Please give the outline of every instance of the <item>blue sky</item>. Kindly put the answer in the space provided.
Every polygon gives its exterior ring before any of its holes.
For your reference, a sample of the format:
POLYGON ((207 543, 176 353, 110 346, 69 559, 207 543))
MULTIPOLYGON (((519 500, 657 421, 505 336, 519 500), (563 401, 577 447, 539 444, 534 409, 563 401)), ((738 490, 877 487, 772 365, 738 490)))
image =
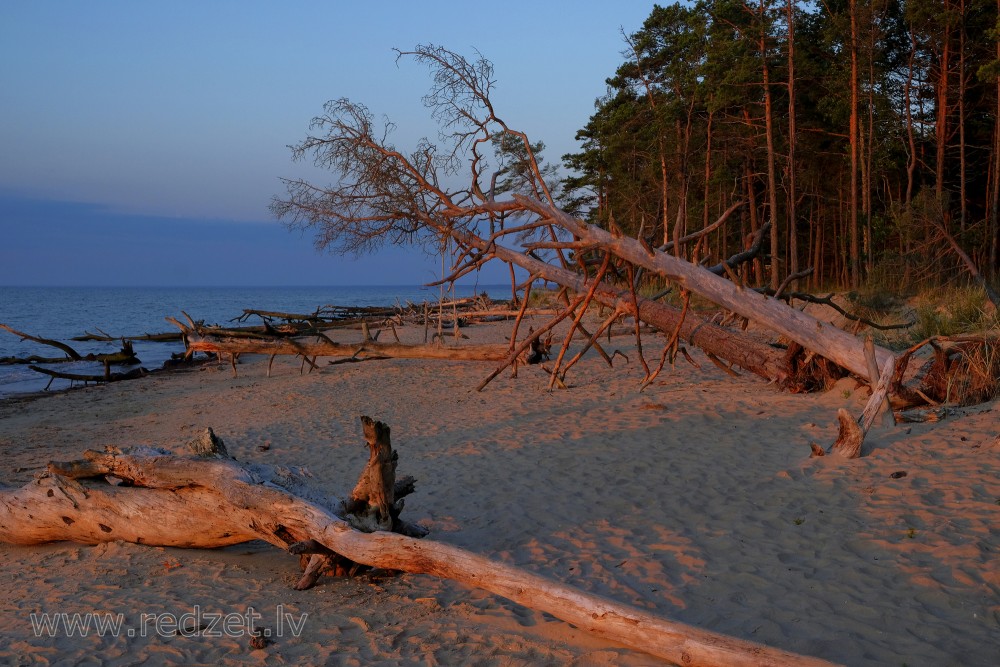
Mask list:
POLYGON ((494 63, 497 85, 494 103, 507 123, 546 143, 549 162, 578 149, 573 138, 592 113, 594 99, 604 93, 604 81, 622 60, 621 30, 635 31, 652 9, 652 3, 621 0, 614 2, 406 2, 110 1, 0 0, 0 285, 292 285, 409 284, 429 281, 440 272, 440 261, 417 252, 388 251, 355 260, 316 253, 310 237, 288 232, 266 209, 271 197, 284 192, 278 177, 304 175, 323 181, 325 176, 291 162, 287 146, 300 140, 326 100, 347 97, 387 116, 399 127, 393 141, 402 149, 436 132, 419 100, 430 82, 425 68, 409 60, 396 63, 392 49, 433 42, 473 58, 476 49, 494 63))

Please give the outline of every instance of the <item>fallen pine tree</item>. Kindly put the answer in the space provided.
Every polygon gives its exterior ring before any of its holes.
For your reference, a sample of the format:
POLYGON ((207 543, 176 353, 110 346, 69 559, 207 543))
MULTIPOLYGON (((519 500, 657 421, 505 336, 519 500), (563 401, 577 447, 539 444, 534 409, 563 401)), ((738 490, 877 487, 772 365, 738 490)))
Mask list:
POLYGON ((356 343, 337 343, 322 335, 302 338, 284 335, 230 335, 224 330, 214 328, 206 331, 188 317, 186 324, 172 317, 165 318, 181 330, 186 348, 186 356, 199 352, 230 356, 235 376, 237 357, 242 354, 259 354, 269 356, 271 363, 277 355, 290 355, 300 357, 314 367, 317 357, 446 359, 469 361, 496 361, 504 359, 508 353, 508 347, 501 345, 476 345, 452 346, 429 344, 412 345, 408 344, 379 342, 368 337, 356 343))
POLYGON ((675 622, 441 542, 417 539, 427 532, 401 519, 402 496, 414 490, 412 479, 396 479, 397 456, 391 445, 389 427, 366 417, 361 418, 370 457, 353 492, 343 501, 313 486, 302 471, 267 465, 242 464, 229 457, 223 442, 209 430, 188 445, 192 455, 183 456, 146 446, 129 450, 86 451, 82 460, 50 463, 48 472, 19 489, 0 489, 0 541, 25 545, 67 540, 91 544, 120 540, 147 545, 193 548, 214 548, 260 539, 302 557, 306 569, 296 588, 309 588, 324 571, 337 573, 367 566, 448 578, 498 594, 527 607, 547 612, 590 633, 682 665, 753 666, 822 666, 830 663, 675 622))
MULTIPOLYGON (((500 118, 491 99, 492 65, 481 57, 473 63, 441 46, 419 45, 412 51, 397 51, 398 57, 410 57, 430 68, 434 81, 432 92, 423 100, 441 126, 443 147, 426 145, 411 155, 399 151, 387 140, 391 125, 380 131, 367 107, 344 98, 328 102, 311 124, 312 133, 292 149, 293 159, 308 159, 334 172, 332 185, 317 185, 302 179, 284 179, 286 195, 272 200, 271 211, 293 228, 314 230, 318 246, 350 252, 392 244, 424 242, 457 249, 451 281, 473 273, 495 258, 508 264, 513 279, 515 265, 525 267, 524 256, 576 274, 584 281, 585 297, 557 318, 571 317, 572 329, 580 327, 580 315, 608 282, 630 295, 635 318, 640 318, 637 277, 642 271, 664 278, 677 288, 684 305, 673 329, 664 331, 669 341, 655 370, 646 363, 636 325, 637 352, 649 382, 678 347, 691 293, 695 294, 787 337, 809 355, 819 356, 867 381, 876 394, 882 370, 896 366, 893 352, 875 347, 875 364, 869 366, 860 340, 779 300, 785 281, 772 297, 744 284, 738 273, 738 263, 751 256, 744 251, 710 269, 693 260, 706 234, 725 225, 725 218, 742 204, 732 201, 720 220, 697 233, 680 236, 684 221, 678 216, 673 243, 654 248, 641 234, 629 238, 610 218, 595 224, 559 209, 529 137, 500 118), (438 156, 461 156, 470 167, 467 185, 452 187, 454 163, 438 156), (551 261, 540 260, 539 253, 550 253, 551 261), (510 171, 519 173, 518 179, 507 178, 510 171)), ((550 387, 560 382, 560 364, 574 335, 571 329, 558 353, 550 387)), ((748 337, 732 332, 735 349, 748 337)), ((654 221, 666 235, 667 220, 654 221)))

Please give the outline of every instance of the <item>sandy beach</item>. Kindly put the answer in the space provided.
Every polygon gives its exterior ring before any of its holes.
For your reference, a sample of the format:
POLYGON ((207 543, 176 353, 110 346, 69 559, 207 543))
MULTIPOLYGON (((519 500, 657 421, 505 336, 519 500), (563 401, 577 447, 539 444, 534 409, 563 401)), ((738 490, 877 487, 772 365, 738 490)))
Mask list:
MULTIPOLYGON (((302 375, 298 360, 277 359, 268 378, 266 358, 245 358, 235 379, 228 365, 214 365, 23 400, 0 401, 0 484, 21 487, 53 460, 72 460, 89 447, 151 445, 177 450, 206 427, 212 427, 238 460, 304 466, 333 494, 349 492, 367 458, 358 417, 366 414, 390 424, 401 473, 417 477, 417 491, 407 499, 405 517, 430 529, 430 537, 692 625, 846 665, 1000 665, 1000 425, 998 401, 966 408, 938 423, 874 427, 861 459, 808 458, 811 441, 828 446, 835 440, 837 407, 859 414, 869 390, 845 379, 829 392, 807 395, 784 394, 753 376, 730 377, 693 349, 698 369, 681 360, 640 393, 641 369, 631 337, 615 337, 609 347, 627 354, 611 369, 593 352, 570 372, 567 390, 547 391, 548 377, 539 367, 520 367, 517 379, 504 372, 479 394, 474 388, 495 366, 490 363, 391 359, 334 365, 302 375)), ((182 550, 113 543, 93 547, 67 543, 28 547, 0 545, 0 663, 16 665, 257 664, 402 665, 655 665, 657 658, 591 636, 555 618, 461 584, 420 575, 325 578, 315 589, 297 592, 298 560, 260 541, 216 550, 182 550), (260 625, 284 632, 264 649, 251 649, 247 637, 180 636, 139 629, 142 614, 244 614, 250 607, 261 615, 260 625), (120 614, 134 636, 35 632, 31 614, 120 614)), ((469 343, 503 342, 509 323, 467 327, 469 343)), ((663 339, 650 335, 643 341, 653 364, 663 339)), ((423 331, 410 326, 400 335, 422 339, 423 331)))

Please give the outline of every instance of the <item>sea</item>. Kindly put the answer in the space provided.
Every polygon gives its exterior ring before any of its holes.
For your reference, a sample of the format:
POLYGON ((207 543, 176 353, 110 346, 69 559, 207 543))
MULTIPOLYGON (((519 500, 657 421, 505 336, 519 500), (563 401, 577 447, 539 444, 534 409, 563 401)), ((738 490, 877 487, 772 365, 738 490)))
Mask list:
MULTIPOLYGON (((341 286, 337 287, 0 287, 0 323, 32 336, 66 343, 81 354, 117 352, 121 347, 120 342, 72 341, 73 337, 90 333, 115 337, 174 332, 178 330, 164 319, 169 316, 184 322, 182 310, 196 320, 227 326, 242 326, 235 320, 247 309, 296 313, 311 313, 322 306, 389 306, 438 302, 441 288, 418 286, 341 286)), ((70 384, 68 380, 50 378, 21 364, 0 364, 0 400, 40 391, 66 389, 70 384)), ((37 356, 57 358, 65 356, 59 348, 25 340, 0 328, 0 358, 37 356)), ((174 353, 184 351, 181 343, 136 341, 132 344, 143 368, 158 369, 174 353)), ((445 298, 458 298, 486 293, 500 298, 509 293, 509 286, 457 285, 445 298)), ((99 363, 83 361, 40 365, 71 373, 100 374, 104 370, 99 363)), ((252 318, 241 325, 260 324, 259 318, 252 318)), ((135 367, 119 367, 114 370, 125 371, 135 367)))

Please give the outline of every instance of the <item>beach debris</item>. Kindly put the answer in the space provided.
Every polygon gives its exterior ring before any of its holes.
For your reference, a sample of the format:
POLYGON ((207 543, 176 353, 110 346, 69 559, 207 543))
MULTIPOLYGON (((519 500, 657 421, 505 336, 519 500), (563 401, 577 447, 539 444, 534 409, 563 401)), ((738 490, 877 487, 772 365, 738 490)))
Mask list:
POLYGON ((105 374, 94 374, 72 373, 49 369, 33 365, 28 365, 31 370, 50 376, 50 380, 45 388, 46 392, 54 379, 65 379, 71 382, 96 383, 121 381, 141 378, 148 374, 147 370, 141 367, 125 372, 111 372, 109 364, 105 363, 105 374))
POLYGON ((476 361, 493 361, 507 358, 507 347, 500 345, 474 345, 452 346, 429 344, 412 345, 408 344, 379 342, 369 336, 356 343, 337 343, 324 336, 307 338, 244 333, 236 336, 226 330, 202 327, 185 314, 186 324, 173 317, 165 318, 181 330, 185 343, 188 358, 197 351, 229 356, 235 378, 237 376, 236 361, 240 354, 261 354, 269 356, 268 375, 275 357, 281 355, 301 357, 304 366, 308 363, 310 370, 319 369, 315 362, 319 357, 376 358, 419 358, 476 361))
MULTIPOLYGON (((398 456, 391 444, 389 426, 368 417, 360 418, 369 458, 354 490, 342 501, 315 487, 302 469, 239 462, 229 456, 224 443, 209 428, 188 445, 189 455, 177 455, 163 449, 143 446, 126 449, 87 450, 80 461, 50 463, 47 472, 19 489, 0 489, 0 541, 28 545, 63 540, 92 544, 121 540, 151 546, 214 548, 261 539, 301 557, 306 569, 295 588, 308 588, 325 572, 355 572, 368 567, 439 576, 487 590, 530 608, 546 612, 595 635, 679 664, 742 666, 827 666, 831 663, 676 622, 442 542, 417 539, 427 534, 426 529, 399 519, 404 497, 415 489, 412 478, 396 478, 398 456), (128 482, 114 487, 105 481, 108 474, 128 482)), ((253 640, 252 648, 264 648, 253 640)))
POLYGON ((898 411, 896 415, 897 420, 904 423, 934 423, 945 419, 949 413, 949 408, 940 406, 936 407, 898 411))
MULTIPOLYGON (((864 440, 880 411, 885 410, 891 414, 891 407, 886 399, 896 373, 896 359, 892 356, 878 375, 878 381, 874 384, 872 393, 865 406, 861 418, 856 420, 845 408, 838 409, 837 416, 839 424, 838 437, 828 452, 850 459, 860 457, 864 440)), ((811 457, 822 456, 829 453, 813 442, 811 448, 811 457)), ((874 375, 878 368, 872 360, 874 369, 870 372, 874 375)))
MULTIPOLYGON (((481 57, 473 61, 440 46, 420 45, 411 51, 398 51, 398 58, 411 58, 429 67, 436 84, 425 101, 444 128, 461 123, 465 132, 442 132, 440 154, 470 151, 468 179, 464 184, 439 171, 445 164, 415 159, 387 142, 387 134, 378 131, 367 107, 344 98, 328 102, 315 126, 321 133, 292 147, 293 156, 328 166, 338 177, 332 185, 318 186, 299 179, 285 179, 287 193, 272 200, 271 211, 291 228, 315 232, 318 246, 346 251, 387 243, 405 245, 418 238, 437 238, 442 248, 453 248, 452 271, 436 284, 452 283, 494 261, 508 264, 516 297, 515 266, 528 272, 525 301, 535 280, 556 283, 565 307, 553 318, 572 322, 554 363, 548 388, 566 387, 566 373, 578 357, 562 363, 577 332, 591 344, 621 317, 633 317, 638 361, 646 375, 639 386, 648 386, 668 361, 673 364, 682 343, 699 346, 723 369, 743 368, 792 391, 812 390, 847 372, 867 381, 875 394, 880 378, 877 368, 895 368, 895 354, 887 348, 863 343, 856 335, 791 306, 785 289, 811 272, 806 268, 765 289, 746 285, 744 267, 766 255, 767 223, 754 231, 736 253, 709 267, 698 261, 705 241, 747 203, 734 197, 714 222, 683 236, 682 206, 672 233, 665 215, 656 234, 625 235, 611 216, 587 217, 563 209, 550 189, 541 160, 528 136, 499 119, 491 96, 492 80, 468 73, 492 72, 492 65, 481 57), (688 310, 691 295, 706 299, 746 322, 751 320, 789 341, 786 355, 745 332, 708 323, 688 310), (658 364, 650 365, 644 357, 640 321, 658 330, 666 337, 658 364), (612 312, 593 335, 580 326, 583 313, 598 303, 612 312), (671 284, 651 299, 638 294, 645 275, 671 284), (673 289, 682 296, 682 308, 658 300, 673 289), (504 165, 495 173, 486 172, 487 163, 504 165), (517 185, 504 174, 517 170, 517 185), (486 154, 492 145, 499 156, 486 154), (517 150, 502 148, 506 140, 517 150)), ((515 360, 516 336, 511 336, 511 356, 479 386, 480 390, 515 360)), ((862 442, 870 425, 868 407, 859 424, 862 442)), ((412 155, 437 154, 438 147, 426 145, 412 155)))
MULTIPOLYGON (((0 322, 0 328, 9 332, 23 339, 54 347, 66 353, 65 357, 48 358, 35 355, 24 358, 7 357, 0 359, 0 363, 7 364, 31 364, 48 363, 46 364, 78 361, 93 361, 116 365, 133 365, 139 363, 139 359, 135 355, 131 341, 121 338, 122 348, 119 352, 104 354, 89 354, 83 355, 67 344, 60 341, 31 335, 17 330, 0 322)), ((38 371, 37 367, 32 369, 38 371)))

